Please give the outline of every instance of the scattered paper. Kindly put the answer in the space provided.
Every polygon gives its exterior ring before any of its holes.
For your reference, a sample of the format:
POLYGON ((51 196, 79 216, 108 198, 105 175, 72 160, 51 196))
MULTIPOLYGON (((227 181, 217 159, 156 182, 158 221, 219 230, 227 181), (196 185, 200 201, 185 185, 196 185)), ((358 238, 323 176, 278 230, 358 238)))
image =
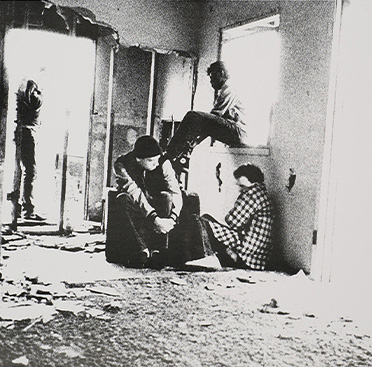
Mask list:
POLYGON ((29 364, 29 360, 24 356, 17 358, 12 361, 12 363, 16 365, 20 365, 27 366, 29 364))

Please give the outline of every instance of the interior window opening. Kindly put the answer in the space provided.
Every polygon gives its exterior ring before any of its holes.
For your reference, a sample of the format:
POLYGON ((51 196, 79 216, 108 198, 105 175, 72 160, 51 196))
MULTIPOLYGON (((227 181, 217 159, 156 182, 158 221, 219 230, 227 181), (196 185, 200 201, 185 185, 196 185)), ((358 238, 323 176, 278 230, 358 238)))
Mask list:
POLYGON ((229 71, 231 84, 237 91, 246 112, 248 127, 248 145, 254 147, 267 146, 269 142, 270 125, 273 106, 277 96, 279 81, 280 54, 279 15, 275 15, 261 19, 221 29, 220 59, 224 61, 229 71))

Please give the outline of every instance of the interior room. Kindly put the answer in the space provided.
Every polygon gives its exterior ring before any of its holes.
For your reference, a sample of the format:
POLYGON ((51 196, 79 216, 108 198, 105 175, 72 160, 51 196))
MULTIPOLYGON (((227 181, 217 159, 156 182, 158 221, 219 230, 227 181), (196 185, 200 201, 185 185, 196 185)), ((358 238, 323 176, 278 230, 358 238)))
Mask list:
POLYGON ((243 102, 251 120, 249 145, 234 148, 208 138, 195 148, 190 161, 190 168, 182 183, 184 188, 199 195, 201 212, 211 214, 221 222, 236 198, 237 192, 232 173, 238 167, 249 162, 258 165, 264 172, 266 185, 275 205, 274 250, 271 271, 289 275, 302 274, 315 283, 334 285, 350 306, 365 312, 371 294, 369 284, 372 274, 369 263, 372 253, 367 210, 372 204, 372 176, 368 171, 372 156, 370 145, 369 102, 372 97, 372 83, 370 42, 372 5, 366 0, 270 0, 194 0, 111 0, 105 3, 98 0, 58 0, 51 1, 3 1, 0 6, 0 101, 0 193, 2 233, 29 233, 35 235, 65 236, 75 232, 98 235, 104 240, 107 225, 108 195, 117 186, 112 164, 119 155, 129 152, 140 135, 153 135, 164 149, 182 118, 189 110, 210 111, 214 97, 207 73, 208 65, 222 59, 230 69, 231 79, 244 97, 243 102), (29 226, 16 216, 14 196, 19 178, 14 140, 16 113, 16 93, 20 83, 27 79, 36 79, 44 95, 37 155, 37 173, 34 195, 36 209, 47 218, 45 225, 29 226))

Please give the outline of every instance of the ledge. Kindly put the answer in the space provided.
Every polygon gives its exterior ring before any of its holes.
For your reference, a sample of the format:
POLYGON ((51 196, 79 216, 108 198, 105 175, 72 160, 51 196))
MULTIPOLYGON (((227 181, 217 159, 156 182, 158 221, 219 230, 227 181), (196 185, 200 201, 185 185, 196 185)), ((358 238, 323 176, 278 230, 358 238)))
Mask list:
POLYGON ((270 148, 267 146, 249 147, 251 146, 233 147, 228 147, 227 145, 221 144, 215 144, 211 146, 207 149, 211 152, 220 154, 243 155, 248 155, 253 156, 251 155, 262 156, 269 156, 270 154, 270 148))

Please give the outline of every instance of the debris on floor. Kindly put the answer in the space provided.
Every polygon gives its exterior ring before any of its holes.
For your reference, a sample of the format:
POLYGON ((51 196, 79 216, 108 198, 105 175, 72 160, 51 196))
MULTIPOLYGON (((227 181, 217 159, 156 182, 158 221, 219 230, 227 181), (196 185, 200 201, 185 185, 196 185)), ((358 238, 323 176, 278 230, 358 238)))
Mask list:
MULTIPOLYGON (((2 233, 1 266, 4 277, 0 277, 0 296, 1 300, 0 313, 0 327, 8 329, 14 328, 16 322, 29 322, 22 330, 27 331, 39 322, 44 323, 48 322, 59 313, 64 314, 82 315, 86 317, 104 317, 106 312, 111 313, 119 307, 116 303, 110 307, 106 305, 106 309, 99 309, 94 305, 84 305, 80 300, 93 294, 103 294, 118 297, 119 293, 113 287, 106 287, 90 282, 89 287, 83 286, 74 287, 66 281, 48 280, 45 276, 41 278, 37 263, 32 269, 22 268, 23 262, 33 262, 38 258, 36 248, 47 249, 46 251, 77 251, 90 254, 99 254, 105 250, 105 239, 103 234, 78 233, 67 236, 44 235, 38 236, 13 233, 2 233), (17 266, 23 270, 18 272, 17 276, 12 276, 15 272, 7 272, 10 258, 15 256, 16 251, 18 255, 25 252, 25 259, 21 258, 17 266)), ((22 356, 21 359, 15 359, 12 363, 26 365, 26 361, 22 356)), ((50 266, 47 256, 42 261, 40 268, 50 266)), ((47 270, 52 274, 54 269, 47 270)))
POLYGON ((8 366, 50 366, 50 360, 60 367, 75 366, 121 366, 124 359, 129 365, 180 366, 241 366, 254 365, 287 366, 289 358, 295 366, 372 366, 372 336, 358 326, 351 316, 332 306, 342 306, 342 302, 314 283, 302 272, 293 276, 272 272, 257 272, 241 270, 195 271, 128 269, 104 261, 104 236, 100 234, 77 233, 68 236, 30 235, 7 237, 3 243, 0 285, 0 336, 10 343, 0 346, 0 362, 8 366), (331 307, 332 314, 325 313, 326 307, 331 307))
POLYGON ((24 356, 17 358, 12 361, 13 364, 16 365, 28 366, 29 362, 29 360, 24 356))

